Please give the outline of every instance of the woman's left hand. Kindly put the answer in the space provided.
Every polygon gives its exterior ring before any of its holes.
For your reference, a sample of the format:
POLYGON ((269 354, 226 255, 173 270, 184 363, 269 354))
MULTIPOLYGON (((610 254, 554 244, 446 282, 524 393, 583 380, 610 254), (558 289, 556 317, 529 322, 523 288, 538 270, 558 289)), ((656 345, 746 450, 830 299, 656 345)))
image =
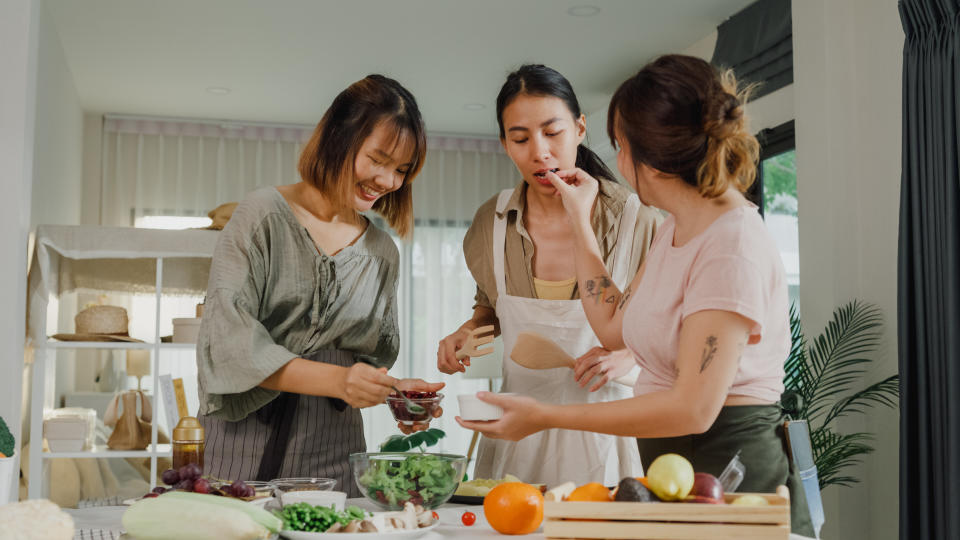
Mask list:
POLYGON ((636 363, 634 355, 627 349, 615 351, 610 351, 602 347, 594 347, 581 357, 577 359, 574 368, 574 377, 582 389, 596 377, 600 378, 589 388, 590 393, 597 391, 610 381, 628 373, 636 363))
POLYGON ((533 398, 522 396, 507 396, 486 392, 478 392, 477 396, 481 401, 500 406, 505 412, 500 419, 492 421, 466 421, 458 417, 454 418, 462 427, 477 431, 490 438, 511 440, 516 441, 546 428, 543 421, 544 406, 533 398))
MULTIPOLYGON (((399 390, 404 391, 433 392, 437 392, 445 386, 445 383, 430 383, 420 379, 400 379, 396 386, 399 390)), ((419 431, 423 431, 429 428, 429 422, 412 425, 408 425, 398 422, 398 428, 405 434, 410 434, 419 431)), ((437 418, 441 416, 443 412, 442 407, 438 407, 432 411, 432 417, 437 418)))

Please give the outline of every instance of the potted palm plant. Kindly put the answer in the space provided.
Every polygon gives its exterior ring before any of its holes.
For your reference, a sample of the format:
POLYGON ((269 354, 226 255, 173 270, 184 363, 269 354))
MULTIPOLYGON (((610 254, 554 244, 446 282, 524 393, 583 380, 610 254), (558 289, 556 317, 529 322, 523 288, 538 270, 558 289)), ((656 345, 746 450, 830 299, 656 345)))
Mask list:
POLYGON ((873 434, 864 432, 842 433, 838 429, 835 422, 846 415, 866 414, 870 407, 879 405, 894 408, 898 407, 899 387, 898 375, 894 374, 867 386, 859 386, 873 360, 870 354, 878 349, 881 337, 882 319, 879 309, 872 305, 855 300, 838 308, 822 334, 809 345, 803 334, 796 305, 791 307, 792 350, 785 364, 785 392, 783 398, 784 409, 795 419, 807 419, 809 426, 811 443, 821 490, 830 485, 850 486, 860 480, 843 471, 873 451, 873 434))
POLYGON ((0 416, 0 506, 10 502, 10 490, 13 482, 15 465, 14 453, 15 451, 15 440, 5 421, 0 416))

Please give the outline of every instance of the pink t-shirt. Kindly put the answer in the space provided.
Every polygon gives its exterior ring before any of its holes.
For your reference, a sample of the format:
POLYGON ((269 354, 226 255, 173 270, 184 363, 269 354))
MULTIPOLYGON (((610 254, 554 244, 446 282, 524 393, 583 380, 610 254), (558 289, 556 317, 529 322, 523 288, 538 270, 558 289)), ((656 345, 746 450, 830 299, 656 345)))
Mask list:
POLYGON ((721 215, 705 230, 682 246, 674 247, 675 218, 670 215, 658 229, 646 258, 646 268, 637 289, 626 307, 623 320, 623 337, 626 346, 633 351, 642 370, 634 389, 636 395, 670 389, 676 380, 675 365, 682 322, 688 315, 705 310, 720 310, 738 313, 754 322, 748 344, 744 350, 730 394, 754 397, 772 402, 778 401, 783 390, 784 363, 791 345, 788 298, 785 271, 777 248, 755 206, 737 207, 721 215))

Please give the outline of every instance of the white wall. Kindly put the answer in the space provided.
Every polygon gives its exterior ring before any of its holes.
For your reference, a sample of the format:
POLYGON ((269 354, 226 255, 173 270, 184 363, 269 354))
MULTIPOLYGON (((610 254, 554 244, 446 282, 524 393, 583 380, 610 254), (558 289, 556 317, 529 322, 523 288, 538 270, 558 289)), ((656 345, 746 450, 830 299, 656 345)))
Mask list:
MULTIPOLYGON (((836 306, 855 298, 877 304, 886 318, 886 327, 878 365, 864 383, 872 382, 897 371, 896 314, 898 222, 901 139, 901 74, 903 35, 895 0, 807 0, 793 2, 794 92, 796 114, 801 296, 805 329, 808 337, 820 332, 836 306)), ((876 453, 866 457, 864 465, 852 472, 864 481, 852 489, 832 487, 825 491, 826 537, 833 539, 892 539, 898 537, 898 416, 895 411, 878 410, 867 419, 850 421, 844 428, 859 430, 864 428, 877 434, 876 453)))
MULTIPOLYGON (((4 253, 8 262, 0 266, 0 414, 9 425, 19 444, 22 406, 23 340, 25 332, 26 266, 27 240, 30 224, 37 52, 38 44, 39 3, 28 0, 0 0, 0 71, 0 150, 0 186, 7 204, 0 216, 0 253, 4 253)), ((15 482, 10 491, 16 498, 15 482)))
MULTIPOLYGON (((794 85, 789 85, 748 103, 747 110, 751 132, 756 133, 763 129, 777 126, 795 118, 794 105, 794 85)), ((588 132, 588 144, 615 173, 620 174, 616 169, 616 152, 610 144, 606 132, 607 109, 605 105, 602 109, 586 113, 588 132)), ((702 58, 708 61, 712 58, 718 34, 715 30, 679 53, 702 58)))
POLYGON ((66 61, 63 49, 52 18, 42 11, 39 29, 39 43, 37 101, 34 165, 34 179, 31 218, 32 227, 41 224, 79 224, 82 181, 82 166, 83 114, 72 75, 66 61))

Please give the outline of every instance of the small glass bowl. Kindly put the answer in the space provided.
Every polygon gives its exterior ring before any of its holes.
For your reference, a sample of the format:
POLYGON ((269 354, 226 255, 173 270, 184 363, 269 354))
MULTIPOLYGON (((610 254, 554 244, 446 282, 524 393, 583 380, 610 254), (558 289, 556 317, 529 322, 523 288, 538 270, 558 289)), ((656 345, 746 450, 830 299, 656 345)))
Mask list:
POLYGON ((428 424, 433 418, 433 412, 439 405, 444 396, 438 393, 433 397, 419 398, 407 397, 414 403, 423 407, 425 411, 423 413, 417 414, 408 411, 406 403, 403 398, 394 393, 387 397, 386 402, 392 413, 395 420, 406 425, 428 424))
POLYGON ((298 491, 330 491, 335 487, 337 480, 329 478, 283 478, 271 480, 269 484, 273 487, 274 495, 281 499, 283 493, 298 491))

